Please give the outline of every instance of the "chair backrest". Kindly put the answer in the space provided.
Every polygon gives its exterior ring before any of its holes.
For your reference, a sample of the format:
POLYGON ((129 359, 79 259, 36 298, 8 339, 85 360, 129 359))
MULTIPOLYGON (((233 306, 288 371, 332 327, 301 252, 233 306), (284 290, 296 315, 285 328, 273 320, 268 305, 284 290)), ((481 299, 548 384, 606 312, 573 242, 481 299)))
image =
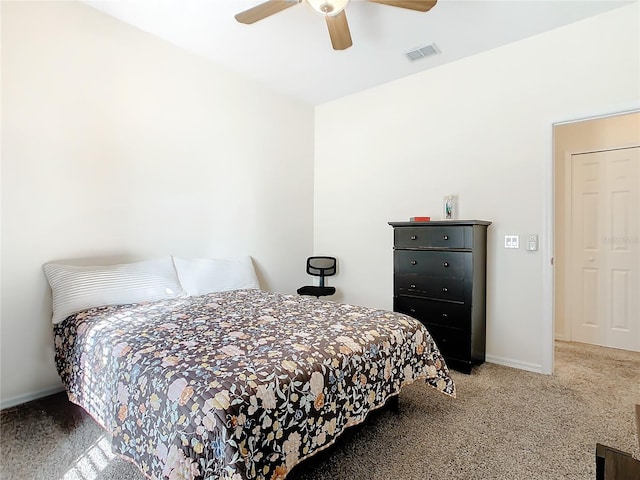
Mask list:
POLYGON ((336 274, 336 258, 327 256, 315 256, 307 258, 307 264, 306 269, 307 273, 313 276, 317 276, 322 278, 326 276, 331 276, 336 274))

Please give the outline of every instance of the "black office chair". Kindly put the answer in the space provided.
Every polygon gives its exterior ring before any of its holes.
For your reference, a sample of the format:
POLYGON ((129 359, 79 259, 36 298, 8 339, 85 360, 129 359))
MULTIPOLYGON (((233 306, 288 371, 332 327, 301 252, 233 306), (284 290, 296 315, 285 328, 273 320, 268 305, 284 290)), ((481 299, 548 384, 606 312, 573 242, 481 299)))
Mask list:
POLYGON ((300 295, 316 296, 316 297, 333 295, 336 291, 335 287, 325 286, 325 277, 335 275, 336 273, 336 258, 325 256, 315 256, 307 258, 306 270, 309 275, 320 277, 318 286, 303 286, 296 291, 300 295))

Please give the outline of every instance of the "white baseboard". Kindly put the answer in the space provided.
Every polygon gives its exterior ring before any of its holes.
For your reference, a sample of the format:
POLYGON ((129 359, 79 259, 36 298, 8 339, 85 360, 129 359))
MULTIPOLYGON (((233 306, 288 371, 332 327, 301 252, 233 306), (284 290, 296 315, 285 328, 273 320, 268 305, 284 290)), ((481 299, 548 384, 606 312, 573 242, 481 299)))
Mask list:
POLYGON ((542 365, 529 363, 490 355, 486 355, 485 359, 487 362, 523 370, 532 372, 537 373, 543 373, 542 365))
POLYGON ((63 386, 59 385, 61 386, 52 387, 44 390, 14 397, 7 399, 2 399, 0 402, 0 410, 13 407, 36 399, 64 391, 63 386))

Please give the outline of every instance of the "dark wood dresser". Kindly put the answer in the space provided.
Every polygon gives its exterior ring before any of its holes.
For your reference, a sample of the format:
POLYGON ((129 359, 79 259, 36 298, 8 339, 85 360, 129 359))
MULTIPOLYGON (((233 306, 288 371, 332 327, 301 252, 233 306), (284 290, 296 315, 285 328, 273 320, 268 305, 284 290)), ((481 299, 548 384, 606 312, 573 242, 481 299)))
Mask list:
POLYGON ((425 222, 388 222, 394 229, 394 311, 407 314, 419 320, 427 327, 441 351, 449 367, 469 374, 473 366, 485 361, 486 327, 486 271, 487 229, 491 222, 478 220, 449 220, 425 222))

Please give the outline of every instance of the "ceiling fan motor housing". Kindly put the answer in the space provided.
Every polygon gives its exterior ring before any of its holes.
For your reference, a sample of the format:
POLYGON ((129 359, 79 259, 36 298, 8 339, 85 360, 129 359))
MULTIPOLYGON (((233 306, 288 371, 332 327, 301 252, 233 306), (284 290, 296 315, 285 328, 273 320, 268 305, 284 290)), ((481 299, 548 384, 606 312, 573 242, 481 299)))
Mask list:
POLYGON ((349 0, 306 0, 313 10, 323 15, 333 16, 338 14, 343 11, 349 2, 349 0))

